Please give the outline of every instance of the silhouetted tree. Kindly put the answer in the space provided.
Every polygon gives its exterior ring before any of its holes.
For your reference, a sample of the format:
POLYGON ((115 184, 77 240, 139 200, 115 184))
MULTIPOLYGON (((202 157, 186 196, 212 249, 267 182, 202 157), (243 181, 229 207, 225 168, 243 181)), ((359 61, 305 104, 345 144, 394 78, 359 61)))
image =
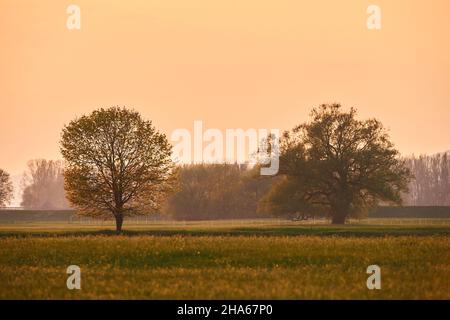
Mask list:
MULTIPOLYGON (((407 185, 410 179, 410 173, 403 160, 399 159, 399 153, 394 147, 382 125, 378 120, 372 119, 361 121, 356 119, 356 110, 352 108, 349 112, 344 112, 339 104, 331 104, 314 108, 311 114, 312 121, 298 126, 289 132, 285 132, 280 141, 280 167, 279 174, 288 177, 277 186, 281 191, 271 193, 266 201, 270 201, 276 206, 283 206, 284 199, 289 198, 295 203, 298 211, 304 210, 325 213, 332 217, 333 224, 343 224, 348 216, 360 214, 379 202, 401 203, 401 193, 407 190, 407 185)), ((291 208, 287 211, 294 212, 296 208, 291 208)))
POLYGON ((292 178, 286 175, 280 175, 278 181, 275 182, 270 190, 259 202, 259 210, 268 214, 279 217, 286 217, 293 220, 305 220, 312 217, 326 215, 323 205, 314 203, 309 201, 309 196, 307 192, 302 192, 303 188, 301 181, 292 178), (301 192, 296 192, 297 189, 301 192))
POLYGON ((124 217, 128 215, 147 214, 158 210, 166 193, 170 188, 173 175, 173 164, 170 158, 171 152, 171 146, 167 140, 166 136, 155 129, 150 121, 143 120, 138 112, 124 108, 112 107, 107 109, 103 108, 70 122, 63 130, 61 144, 61 152, 66 162, 65 177, 65 187, 68 199, 82 214, 93 216, 113 215, 116 221, 116 231, 121 232, 124 217))

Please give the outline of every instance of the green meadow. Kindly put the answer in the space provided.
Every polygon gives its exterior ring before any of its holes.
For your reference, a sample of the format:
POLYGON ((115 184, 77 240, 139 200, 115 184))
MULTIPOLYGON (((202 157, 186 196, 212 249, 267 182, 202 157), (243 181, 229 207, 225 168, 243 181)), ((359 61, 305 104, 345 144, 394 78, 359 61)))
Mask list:
POLYGON ((181 223, 124 224, 125 232, 119 236, 114 233, 112 224, 96 225, 86 224, 44 223, 0 224, 0 299, 450 299, 450 225, 447 220, 435 221, 412 221, 399 223, 379 220, 340 226, 287 222, 282 224, 269 221, 263 223, 240 221, 181 223), (381 290, 368 290, 366 268, 373 263, 381 267, 381 290), (81 290, 68 290, 66 268, 70 265, 78 265, 81 269, 81 290))

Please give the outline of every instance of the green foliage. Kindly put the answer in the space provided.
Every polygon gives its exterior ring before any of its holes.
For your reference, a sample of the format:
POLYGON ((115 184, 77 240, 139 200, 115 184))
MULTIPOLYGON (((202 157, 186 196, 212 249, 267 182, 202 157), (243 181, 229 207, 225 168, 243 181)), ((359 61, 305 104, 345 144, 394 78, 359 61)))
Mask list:
POLYGON ((150 121, 143 120, 138 112, 124 108, 112 107, 107 109, 96 110, 89 115, 85 115, 73 121, 63 129, 61 144, 61 152, 66 162, 65 179, 65 188, 68 200, 83 214, 93 216, 100 216, 111 214, 116 218, 117 230, 120 232, 124 216, 129 215, 151 213, 158 209, 164 199, 165 194, 170 188, 170 183, 173 176, 173 164, 170 158, 171 152, 171 146, 167 140, 166 136, 155 129, 150 121))
POLYGON ((374 119, 362 121, 356 119, 356 110, 352 108, 345 113, 337 103, 332 105, 323 105, 312 110, 310 122, 298 126, 289 132, 285 132, 280 142, 280 167, 279 174, 288 177, 274 187, 275 188, 263 202, 272 204, 273 211, 278 212, 286 209, 289 214, 314 212, 331 216, 334 223, 344 223, 346 218, 366 214, 369 209, 379 202, 400 204, 402 193, 406 191, 411 176, 403 161, 399 159, 399 153, 394 147, 381 123, 374 119), (289 200, 289 205, 285 204, 289 200))
POLYGON ((303 186, 301 182, 286 175, 284 175, 275 183, 267 194, 260 200, 259 207, 259 211, 268 213, 275 216, 282 217, 286 217, 293 220, 304 220, 318 216, 324 216, 323 207, 313 203, 308 202, 307 193, 303 192, 303 186))
POLYGON ((382 236, 364 233, 364 227, 352 226, 326 227, 273 228, 271 235, 261 236, 261 230, 247 230, 247 235, 223 236, 138 236, 85 236, 81 233, 73 236, 15 237, 0 238, 0 299, 6 299, 434 299, 449 299, 450 267, 450 238, 446 235, 429 235, 399 236, 385 227, 380 231, 382 236), (366 267, 375 263, 382 267, 382 290, 368 290, 366 286, 366 267), (75 263, 80 266, 82 273, 82 290, 67 290, 65 283, 67 278, 66 267, 75 263), (328 230, 337 236, 317 236, 328 230), (315 235, 305 236, 309 230, 316 230, 315 235), (296 236, 290 236, 292 231, 299 230, 296 236), (348 231, 353 236, 345 236, 348 231))

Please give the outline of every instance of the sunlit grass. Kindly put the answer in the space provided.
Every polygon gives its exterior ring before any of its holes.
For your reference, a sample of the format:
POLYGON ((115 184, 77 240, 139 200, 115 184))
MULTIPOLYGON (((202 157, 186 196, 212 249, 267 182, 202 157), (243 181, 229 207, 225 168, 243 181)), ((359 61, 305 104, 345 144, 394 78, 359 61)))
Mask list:
MULTIPOLYGON (((387 227, 384 234, 375 232, 379 227, 359 226, 334 227, 328 226, 315 226, 312 233, 290 233, 287 227, 248 228, 243 234, 238 232, 244 228, 227 228, 225 234, 202 225, 186 231, 194 232, 185 234, 179 229, 169 235, 152 235, 144 231, 122 236, 106 235, 90 229, 84 233, 68 235, 64 233, 53 234, 54 230, 45 230, 40 233, 17 236, 16 231, 0 231, 0 298, 65 299, 97 298, 188 299, 399 299, 450 299, 450 244, 449 229, 430 227, 426 233, 421 228, 387 227), (368 290, 366 286, 366 267, 372 264, 379 264, 382 272, 382 290, 368 290), (82 273, 82 289, 70 291, 66 287, 66 267, 72 264, 80 265, 82 273), (407 230, 406 235, 397 231, 407 230), (327 229, 333 232, 323 234, 327 229), (349 229, 354 233, 346 234, 349 229)), ((305 227, 293 226, 293 230, 300 229, 305 227)))

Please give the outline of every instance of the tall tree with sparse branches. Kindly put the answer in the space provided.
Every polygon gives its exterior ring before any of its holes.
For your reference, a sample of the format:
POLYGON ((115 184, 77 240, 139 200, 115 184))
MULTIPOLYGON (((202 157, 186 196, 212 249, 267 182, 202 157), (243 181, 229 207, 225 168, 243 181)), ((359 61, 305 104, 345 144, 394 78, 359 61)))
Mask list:
POLYGON ((68 202, 65 196, 64 189, 64 174, 63 169, 64 165, 62 161, 39 159, 35 159, 28 162, 28 170, 24 173, 22 181, 23 186, 22 199, 21 205, 27 209, 64 209, 68 208, 68 202))
POLYGON ((13 195, 13 187, 12 183, 10 179, 10 175, 5 171, 2 169, 0 169, 0 207, 6 206, 11 200, 13 195))
POLYGON ((123 221, 125 216, 150 213, 158 210, 171 186, 174 170, 173 164, 171 160, 171 146, 165 135, 157 131, 150 121, 144 120, 138 112, 126 108, 113 107, 106 109, 102 108, 72 121, 63 129, 61 143, 61 152, 66 162, 65 175, 65 188, 67 197, 71 204, 82 214, 95 217, 113 214, 116 222, 116 231, 121 232, 123 221))
POLYGON ((356 118, 356 110, 352 108, 346 113, 338 103, 314 108, 311 114, 311 121, 300 125, 283 135, 280 142, 280 167, 279 174, 286 177, 273 188, 282 188, 283 197, 276 189, 269 193, 265 201, 272 203, 272 207, 290 211, 303 211, 326 214, 332 218, 332 224, 344 224, 348 216, 359 215, 380 202, 397 204, 401 204, 402 192, 406 192, 411 173, 395 148, 382 124, 377 119, 360 120, 356 118), (290 207, 278 202, 289 198, 290 207))

